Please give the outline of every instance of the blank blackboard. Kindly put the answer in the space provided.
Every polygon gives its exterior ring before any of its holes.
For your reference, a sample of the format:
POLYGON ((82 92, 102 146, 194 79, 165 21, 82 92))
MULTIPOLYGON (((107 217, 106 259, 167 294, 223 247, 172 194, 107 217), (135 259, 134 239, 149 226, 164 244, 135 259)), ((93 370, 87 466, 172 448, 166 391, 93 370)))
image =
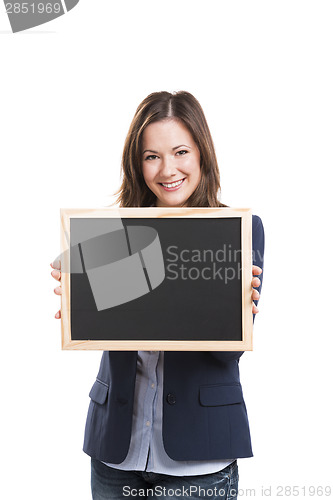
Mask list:
POLYGON ((149 208, 89 209, 61 209, 63 251, 62 274, 64 280, 62 312, 63 349, 143 350, 252 350, 252 311, 251 286, 252 218, 250 209, 208 208, 149 208), (98 233, 95 228, 107 227, 107 218, 115 224, 113 232, 98 233), (91 233, 84 236, 85 227, 93 231, 93 239, 91 233), (108 274, 110 268, 119 269, 118 273, 108 274), (149 251, 147 243, 152 243, 149 251))

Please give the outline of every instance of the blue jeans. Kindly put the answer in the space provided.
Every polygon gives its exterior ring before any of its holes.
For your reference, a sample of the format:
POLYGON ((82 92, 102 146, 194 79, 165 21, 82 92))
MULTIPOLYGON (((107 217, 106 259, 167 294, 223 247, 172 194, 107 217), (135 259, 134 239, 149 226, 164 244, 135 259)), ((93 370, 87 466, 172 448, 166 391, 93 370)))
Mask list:
POLYGON ((196 476, 172 476, 158 473, 141 471, 125 471, 109 467, 98 460, 91 458, 91 480, 92 496, 93 500, 107 500, 112 499, 116 500, 136 497, 140 498, 177 500, 181 498, 203 499, 208 498, 211 500, 236 500, 238 491, 238 468, 236 459, 232 464, 217 472, 209 474, 196 476))

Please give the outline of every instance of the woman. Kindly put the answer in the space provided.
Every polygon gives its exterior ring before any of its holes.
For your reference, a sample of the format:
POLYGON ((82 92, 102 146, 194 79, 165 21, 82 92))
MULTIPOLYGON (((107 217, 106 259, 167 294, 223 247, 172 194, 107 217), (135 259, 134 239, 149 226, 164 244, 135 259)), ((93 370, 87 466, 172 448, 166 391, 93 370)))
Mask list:
MULTIPOLYGON (((187 497, 237 498, 238 476, 237 458, 252 456, 251 442, 246 410, 239 378, 238 363, 242 352, 196 352, 110 351, 103 354, 98 376, 90 392, 91 401, 87 418, 83 450, 91 457, 91 475, 92 493, 95 500, 128 496, 143 496, 155 498, 187 497)), ((149 95, 138 107, 126 138, 122 162, 123 178, 117 201, 121 207, 226 207, 218 199, 220 188, 220 177, 212 139, 200 104, 190 93, 182 91, 177 93, 157 92, 149 95)), ((253 274, 261 275, 263 265, 264 231, 260 218, 253 215, 253 274)), ((252 299, 257 302, 262 284, 257 276, 252 279, 252 299)), ((60 270, 51 272, 56 279, 61 279, 60 270)), ((253 315, 259 311, 253 303, 253 315)), ((54 291, 60 295, 61 286, 54 291)))

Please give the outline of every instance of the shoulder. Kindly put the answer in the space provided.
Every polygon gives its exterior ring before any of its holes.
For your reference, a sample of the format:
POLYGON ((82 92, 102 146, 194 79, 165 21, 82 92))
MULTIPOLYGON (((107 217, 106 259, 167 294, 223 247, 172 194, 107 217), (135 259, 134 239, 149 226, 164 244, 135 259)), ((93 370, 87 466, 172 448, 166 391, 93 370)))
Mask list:
POLYGON ((265 245, 265 233, 263 225, 261 218, 257 215, 253 215, 252 218, 252 241, 253 249, 260 250, 260 254, 263 255, 263 253, 265 245))
POLYGON ((252 225, 253 229, 260 227, 260 226, 263 227, 263 224, 261 218, 257 215, 252 215, 252 225))
POLYGON ((252 215, 252 234, 254 238, 264 238, 264 232, 265 234, 263 223, 261 219, 258 215, 252 215))

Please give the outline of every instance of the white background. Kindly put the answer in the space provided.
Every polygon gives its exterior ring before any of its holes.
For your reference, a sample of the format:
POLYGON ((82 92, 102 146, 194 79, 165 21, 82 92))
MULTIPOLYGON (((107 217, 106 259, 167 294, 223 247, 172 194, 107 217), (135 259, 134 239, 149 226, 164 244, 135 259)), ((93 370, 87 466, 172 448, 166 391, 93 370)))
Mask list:
MULTIPOLYGON (((332 92, 333 4, 329 1, 236 1, 142 1, 81 0, 74 10, 54 21, 26 32, 12 34, 3 6, 0 14, 1 74, 0 81, 1 201, 1 339, 1 498, 90 500, 90 458, 82 452, 84 425, 89 402, 88 394, 97 373, 101 352, 61 352, 60 321, 53 318, 61 302, 53 292, 56 283, 50 275, 50 262, 60 253, 60 207, 103 207, 115 200, 111 196, 119 186, 121 153, 127 130, 138 103, 152 91, 185 89, 194 94, 203 106, 216 146, 221 173, 223 202, 234 207, 251 207, 262 219, 266 234, 265 277, 254 331, 255 351, 244 354, 240 362, 242 383, 252 431, 254 458, 239 460, 241 496, 262 498, 261 487, 272 487, 271 498, 276 497, 277 486, 324 486, 330 484, 332 446, 331 373, 332 321, 332 162, 333 105, 332 92)), ((300 490, 300 498, 311 497, 300 490)))

